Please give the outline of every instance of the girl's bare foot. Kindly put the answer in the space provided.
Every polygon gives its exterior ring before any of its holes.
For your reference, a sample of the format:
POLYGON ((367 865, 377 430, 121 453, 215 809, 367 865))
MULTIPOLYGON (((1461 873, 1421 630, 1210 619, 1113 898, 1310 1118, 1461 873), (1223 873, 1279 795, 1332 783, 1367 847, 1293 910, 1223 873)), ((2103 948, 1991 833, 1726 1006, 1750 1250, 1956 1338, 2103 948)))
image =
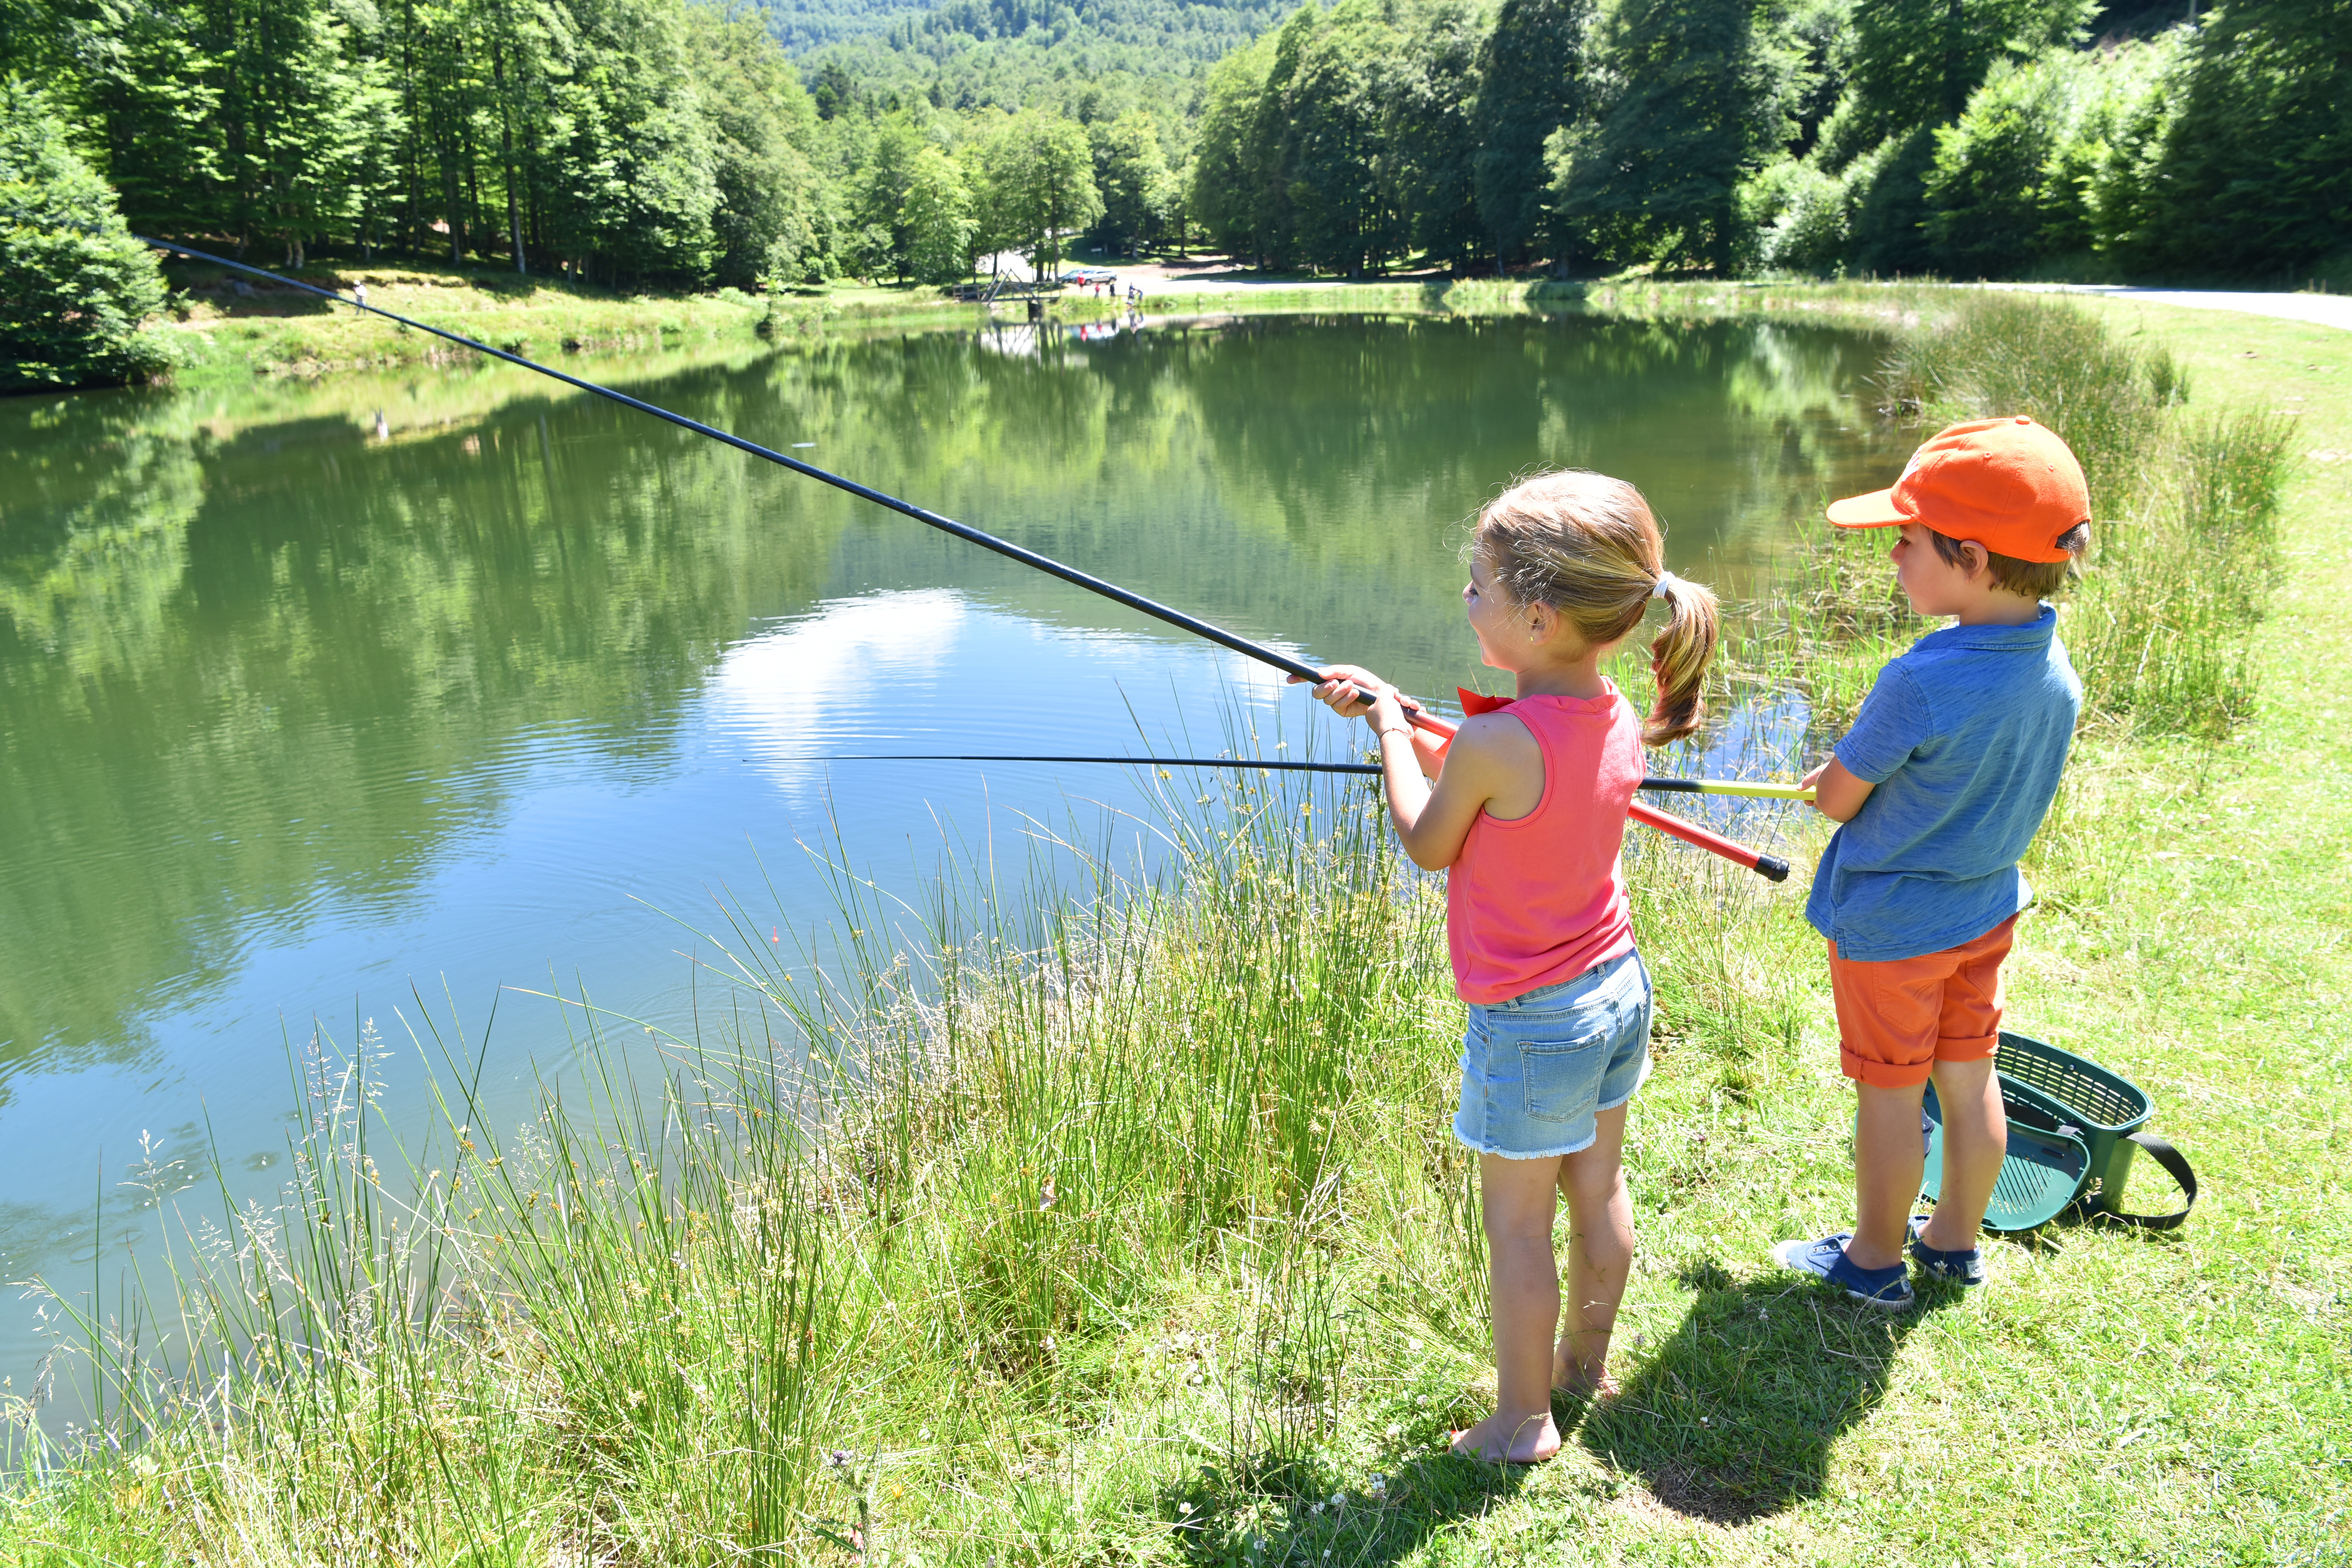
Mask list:
POLYGON ((1453 1453, 1491 1463, 1535 1464, 1555 1458, 1561 1446, 1561 1437, 1548 1410, 1539 1415, 1507 1417, 1499 1411, 1455 1436, 1451 1446, 1453 1453))

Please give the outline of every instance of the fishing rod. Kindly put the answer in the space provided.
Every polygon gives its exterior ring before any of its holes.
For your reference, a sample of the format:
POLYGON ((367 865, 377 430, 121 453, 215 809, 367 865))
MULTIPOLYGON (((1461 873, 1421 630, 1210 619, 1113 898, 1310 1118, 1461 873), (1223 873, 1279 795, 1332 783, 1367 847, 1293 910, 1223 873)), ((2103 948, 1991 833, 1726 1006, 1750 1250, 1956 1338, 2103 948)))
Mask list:
MULTIPOLYGON (((1098 764, 1290 772, 1377 776, 1383 772, 1379 764, 1358 763, 1323 763, 1271 759, 994 753, 830 753, 791 759, 819 762, 853 761, 942 761, 1098 764)), ((1649 775, 1636 787, 1654 793, 1701 795, 1811 803, 1815 792, 1801 786, 1761 782, 1703 779, 1649 775)))
MULTIPOLYGON (((709 425, 466 336, 267 269, 178 244, 132 235, 152 248, 257 277, 391 321, 543 375, 760 458, 1070 583, 1279 670, 1304 683, 1323 684, 1326 673, 1283 653, 999 537, 709 425)), ((1786 862, 1636 802, 1629 809, 1630 817, 1780 881, 1789 874, 1786 862)), ((1450 740, 1456 727, 1423 711, 1407 710, 1411 723, 1450 740)))

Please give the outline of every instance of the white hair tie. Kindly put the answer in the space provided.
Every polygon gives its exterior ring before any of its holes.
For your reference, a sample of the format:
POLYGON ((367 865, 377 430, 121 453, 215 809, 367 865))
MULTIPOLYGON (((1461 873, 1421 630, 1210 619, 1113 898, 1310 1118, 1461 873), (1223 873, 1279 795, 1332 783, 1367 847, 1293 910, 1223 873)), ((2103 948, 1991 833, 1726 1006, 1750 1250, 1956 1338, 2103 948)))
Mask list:
POLYGON ((1680 581, 1672 572, 1662 572, 1656 581, 1650 596, 1654 598, 1665 598, 1669 596, 1672 585, 1680 581))

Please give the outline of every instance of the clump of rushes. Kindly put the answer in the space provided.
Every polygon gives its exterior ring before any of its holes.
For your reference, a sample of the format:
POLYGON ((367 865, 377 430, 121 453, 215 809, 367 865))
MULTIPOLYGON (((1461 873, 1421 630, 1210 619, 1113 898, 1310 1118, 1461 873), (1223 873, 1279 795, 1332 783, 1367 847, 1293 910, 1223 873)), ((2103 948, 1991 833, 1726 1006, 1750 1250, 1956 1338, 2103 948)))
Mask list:
MULTIPOLYGON (((1894 336, 1876 376, 1887 414, 1928 435, 1952 422, 2009 413, 2029 414, 2065 437, 2084 465, 2096 511, 2085 574, 2068 596, 2061 632, 2085 685, 2085 723, 2112 734, 2217 739, 2252 714, 2255 693, 2252 643, 2275 577, 2277 521, 2289 466, 2293 419, 2272 412, 2210 412, 2190 408, 2189 374, 2167 348, 2124 336, 2074 305, 2006 293, 1945 294, 1946 309, 1916 314, 1894 336)), ((1792 502, 1785 521, 1798 544, 1769 596, 1728 616, 1719 705, 1734 709, 1800 695, 1813 735, 1833 735, 1848 726, 1879 668, 1932 626, 1912 614, 1895 587, 1883 546, 1838 534, 1822 521, 1818 498, 1792 502)), ((1631 666, 1616 673, 1630 691, 1644 678, 1631 666)))
POLYGON ((2252 711, 2252 634, 2264 613, 2276 567, 2276 526, 2294 423, 2273 412, 2219 414, 2189 411, 2189 379, 2168 350, 2120 335, 2076 306, 2010 295, 1972 295, 1949 320, 1906 331, 1889 354, 1881 382, 1926 432, 1960 419, 2027 413, 2063 436, 2082 461, 2096 510, 2088 573, 2062 631, 2085 683, 2086 706, 2095 718, 2144 733, 2217 737, 2252 711))

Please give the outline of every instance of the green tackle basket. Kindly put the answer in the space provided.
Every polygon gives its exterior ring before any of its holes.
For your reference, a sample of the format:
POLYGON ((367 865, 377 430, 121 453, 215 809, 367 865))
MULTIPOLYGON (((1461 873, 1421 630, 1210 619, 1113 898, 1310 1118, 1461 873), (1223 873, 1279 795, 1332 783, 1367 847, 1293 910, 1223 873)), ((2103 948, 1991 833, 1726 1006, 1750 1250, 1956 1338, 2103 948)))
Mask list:
MULTIPOLYGON (((2006 1030, 1999 1037, 1995 1064, 2009 1124, 2008 1152, 1983 1223, 1988 1230, 2009 1232, 2032 1229, 2073 1206, 2084 1215, 2149 1229, 2174 1229, 2185 1220, 2197 1197, 2197 1182, 2189 1163, 2165 1140, 2144 1130, 2152 1110, 2147 1095, 2129 1081, 2073 1053, 2006 1030), (2134 1157, 2144 1149, 2179 1183, 2185 1199, 2178 1213, 2156 1215, 2128 1214, 2120 1205, 2134 1157)), ((1931 1082, 1922 1103, 1927 1142, 1923 1197, 1936 1199, 1942 1184, 1942 1113, 1931 1082)))

